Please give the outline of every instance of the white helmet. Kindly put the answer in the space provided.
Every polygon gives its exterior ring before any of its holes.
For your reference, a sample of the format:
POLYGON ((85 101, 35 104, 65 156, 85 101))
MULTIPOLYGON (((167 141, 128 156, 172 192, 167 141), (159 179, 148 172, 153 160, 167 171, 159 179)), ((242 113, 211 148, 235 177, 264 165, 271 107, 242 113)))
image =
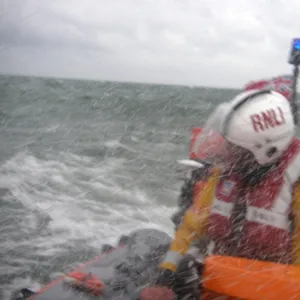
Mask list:
MULTIPOLYGON (((249 151, 260 165, 268 165, 278 160, 293 140, 295 133, 295 127, 293 115, 290 104, 285 97, 276 92, 268 90, 251 90, 238 95, 228 103, 224 103, 218 106, 209 119, 203 131, 203 135, 212 135, 212 132, 217 133, 233 145, 238 146, 249 151)), ((194 144, 197 148, 205 147, 205 137, 201 136, 199 141, 194 144)), ((195 149, 194 153, 197 153, 197 149, 195 149)))

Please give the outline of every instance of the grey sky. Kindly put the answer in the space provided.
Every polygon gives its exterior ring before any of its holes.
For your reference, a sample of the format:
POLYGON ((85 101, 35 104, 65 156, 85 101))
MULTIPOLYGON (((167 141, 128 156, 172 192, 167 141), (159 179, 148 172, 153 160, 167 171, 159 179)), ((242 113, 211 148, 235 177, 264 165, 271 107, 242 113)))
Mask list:
POLYGON ((291 72, 291 67, 287 64, 287 60, 291 39, 300 35, 300 25, 299 18, 300 4, 298 0, 179 0, 0 0, 0 72, 48 76, 90 78, 113 80, 218 86, 239 87, 249 80, 291 72))

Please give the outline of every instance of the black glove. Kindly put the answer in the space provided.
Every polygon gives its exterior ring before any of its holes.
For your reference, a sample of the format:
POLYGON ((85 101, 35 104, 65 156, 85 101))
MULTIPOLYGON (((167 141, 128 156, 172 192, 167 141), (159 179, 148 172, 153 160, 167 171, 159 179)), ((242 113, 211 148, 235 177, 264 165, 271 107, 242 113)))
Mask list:
POLYGON ((203 265, 199 264, 192 255, 186 253, 180 261, 177 268, 176 277, 176 284, 174 290, 180 299, 184 298, 185 299, 200 299, 200 295, 201 291, 200 286, 200 282, 202 274, 203 269, 203 265))
POLYGON ((168 269, 160 269, 159 275, 158 276, 155 282, 155 286, 156 285, 167 287, 172 289, 174 285, 175 281, 175 273, 172 271, 168 269))

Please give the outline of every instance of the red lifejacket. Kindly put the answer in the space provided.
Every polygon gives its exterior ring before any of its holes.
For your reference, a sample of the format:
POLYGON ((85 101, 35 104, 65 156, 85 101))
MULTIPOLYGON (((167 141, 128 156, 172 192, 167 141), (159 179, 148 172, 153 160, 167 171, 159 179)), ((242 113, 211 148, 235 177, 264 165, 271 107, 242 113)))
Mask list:
POLYGON ((215 243, 216 248, 216 253, 225 254, 228 250, 237 236, 239 237, 238 241, 235 245, 235 255, 251 258, 264 259, 285 263, 290 263, 291 237, 292 226, 291 217, 293 197, 293 190, 300 176, 300 153, 299 141, 295 140, 290 146, 284 154, 278 165, 274 170, 270 170, 255 187, 246 188, 241 185, 241 178, 235 175, 231 175, 220 178, 215 189, 215 194, 212 204, 207 226, 207 233, 215 243), (233 234, 234 215, 234 207, 237 202, 245 204, 245 214, 238 233, 233 234))
POLYGON ((254 81, 248 83, 244 86, 244 90, 246 91, 254 89, 270 89, 275 91, 281 94, 286 98, 289 100, 291 99, 292 91, 293 80, 293 76, 291 75, 282 75, 267 79, 266 79, 254 81))

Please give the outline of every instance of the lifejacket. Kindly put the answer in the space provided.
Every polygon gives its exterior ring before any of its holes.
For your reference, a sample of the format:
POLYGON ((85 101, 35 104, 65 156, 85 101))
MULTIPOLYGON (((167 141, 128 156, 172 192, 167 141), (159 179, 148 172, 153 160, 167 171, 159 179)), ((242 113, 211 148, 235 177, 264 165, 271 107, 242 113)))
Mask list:
POLYGON ((280 160, 276 169, 270 170, 263 176, 261 181, 247 189, 241 185, 242 179, 235 175, 225 177, 217 168, 213 168, 210 177, 202 179, 202 191, 198 186, 194 186, 194 197, 192 206, 187 210, 180 225, 176 231, 174 238, 164 259, 160 264, 161 268, 176 271, 177 264, 194 242, 208 236, 215 245, 214 253, 235 256, 240 256, 255 259, 274 261, 284 263, 289 263, 293 254, 293 263, 300 264, 300 239, 294 235, 300 233, 300 188, 299 184, 300 172, 300 141, 295 139, 280 160), (244 211, 240 222, 234 222, 235 218, 240 216, 235 212, 239 210, 244 211), (292 227, 295 222, 295 228, 292 227))
POLYGON ((221 176, 216 185, 215 192, 207 222, 207 235, 215 242, 215 254, 232 255, 256 259, 266 260, 284 263, 291 263, 291 248, 292 244, 291 233, 293 229, 292 214, 292 207, 294 187, 300 177, 300 159, 299 142, 295 140, 290 146, 281 159, 276 167, 270 170, 255 187, 246 187, 242 185, 242 178, 236 175, 221 176))
POLYGON ((285 97, 290 101, 293 89, 292 87, 293 83, 293 76, 291 75, 282 75, 267 79, 260 80, 254 81, 252 81, 246 84, 243 89, 245 91, 256 89, 270 89, 275 91, 281 94, 285 97))

